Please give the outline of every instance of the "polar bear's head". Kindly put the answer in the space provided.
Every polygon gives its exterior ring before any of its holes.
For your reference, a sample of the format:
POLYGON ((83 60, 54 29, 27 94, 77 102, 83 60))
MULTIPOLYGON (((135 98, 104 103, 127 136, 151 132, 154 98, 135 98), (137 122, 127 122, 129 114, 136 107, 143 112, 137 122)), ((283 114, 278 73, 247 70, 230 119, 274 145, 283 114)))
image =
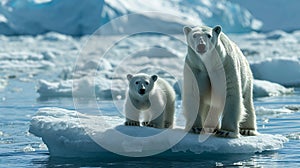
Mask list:
POLYGON ((189 46, 194 52, 201 55, 206 55, 204 54, 208 53, 214 49, 217 43, 218 39, 219 36, 221 32, 221 28, 220 26, 216 26, 213 28, 212 29, 208 27, 203 26, 199 27, 200 26, 195 27, 191 27, 185 26, 183 29, 185 35, 189 46))
POLYGON ((127 78, 129 82, 129 91, 131 94, 132 95, 136 96, 141 97, 149 95, 150 91, 153 89, 154 85, 158 78, 158 76, 156 75, 152 75, 152 76, 145 74, 142 73, 134 75, 128 73, 127 78))

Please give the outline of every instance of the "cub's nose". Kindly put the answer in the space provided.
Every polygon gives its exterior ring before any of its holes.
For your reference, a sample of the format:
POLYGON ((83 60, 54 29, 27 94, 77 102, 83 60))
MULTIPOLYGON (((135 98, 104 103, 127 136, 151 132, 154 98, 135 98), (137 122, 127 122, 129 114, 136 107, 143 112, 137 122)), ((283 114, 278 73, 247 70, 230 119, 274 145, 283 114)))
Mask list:
POLYGON ((143 88, 139 89, 138 93, 142 95, 146 93, 144 92, 147 91, 143 88))

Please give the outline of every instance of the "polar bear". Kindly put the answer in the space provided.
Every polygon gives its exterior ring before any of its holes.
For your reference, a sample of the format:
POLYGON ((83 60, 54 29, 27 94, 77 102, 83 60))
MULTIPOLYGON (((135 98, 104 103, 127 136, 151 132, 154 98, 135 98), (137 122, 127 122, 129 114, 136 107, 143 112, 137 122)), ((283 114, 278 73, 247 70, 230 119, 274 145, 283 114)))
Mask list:
POLYGON ((133 126, 139 126, 140 124, 139 120, 142 115, 143 118, 142 125, 151 127, 160 128, 172 128, 173 126, 174 115, 175 107, 175 99, 176 97, 175 92, 169 83, 156 75, 151 76, 143 73, 133 75, 131 74, 126 75, 129 82, 129 87, 126 96, 124 107, 126 120, 124 125, 133 126))
POLYGON ((235 138, 241 135, 257 135, 256 118, 253 102, 253 77, 248 62, 236 44, 229 39, 225 34, 221 32, 221 26, 216 26, 212 28, 204 26, 199 26, 193 27, 185 26, 183 29, 188 45, 188 51, 185 60, 183 79, 183 95, 182 97, 183 111, 186 121, 185 129, 193 133, 210 132, 215 132, 215 135, 223 137, 230 137, 235 138), (216 94, 221 91, 223 86, 224 97, 218 96, 214 99, 222 99, 218 104, 212 100, 212 94, 214 90, 216 94), (222 108, 215 107, 223 102, 222 108), (210 114, 214 110, 218 112, 210 114), (224 81, 220 80, 223 76, 224 81), (215 82, 213 83, 213 78, 215 82))

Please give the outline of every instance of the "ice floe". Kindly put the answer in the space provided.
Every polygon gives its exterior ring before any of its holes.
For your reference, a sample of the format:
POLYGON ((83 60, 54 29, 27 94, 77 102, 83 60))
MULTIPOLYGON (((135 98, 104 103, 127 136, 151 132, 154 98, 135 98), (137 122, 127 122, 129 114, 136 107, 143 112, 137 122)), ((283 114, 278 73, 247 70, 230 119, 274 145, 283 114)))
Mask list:
POLYGON ((135 127, 123 126, 124 119, 117 116, 109 116, 91 115, 80 113, 75 111, 58 108, 41 108, 32 118, 29 132, 37 136, 41 137, 48 148, 51 156, 68 157, 97 157, 100 159, 122 156, 133 156, 137 157, 154 155, 161 152, 166 157, 175 156, 180 153, 181 157, 189 153, 197 157, 197 154, 208 153, 230 154, 239 153, 251 153, 276 150, 280 149, 287 140, 284 136, 264 134, 257 136, 253 136, 243 137, 235 139, 219 138, 209 134, 201 135, 192 134, 184 132, 181 128, 177 128, 170 130, 150 128, 148 127, 135 127))

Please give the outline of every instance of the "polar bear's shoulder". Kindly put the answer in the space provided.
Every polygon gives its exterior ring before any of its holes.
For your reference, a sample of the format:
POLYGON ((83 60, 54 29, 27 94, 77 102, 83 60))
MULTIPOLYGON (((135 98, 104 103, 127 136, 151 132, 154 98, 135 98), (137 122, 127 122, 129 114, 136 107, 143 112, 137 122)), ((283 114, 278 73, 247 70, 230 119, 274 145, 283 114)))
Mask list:
POLYGON ((226 34, 222 32, 220 35, 219 40, 220 44, 224 46, 222 47, 224 47, 227 54, 227 55, 231 55, 230 54, 235 50, 233 49, 237 47, 235 43, 229 39, 229 38, 226 34))
POLYGON ((175 98, 176 96, 176 94, 173 88, 169 82, 164 79, 159 77, 155 85, 156 85, 156 89, 162 90, 164 92, 170 96, 175 98))

